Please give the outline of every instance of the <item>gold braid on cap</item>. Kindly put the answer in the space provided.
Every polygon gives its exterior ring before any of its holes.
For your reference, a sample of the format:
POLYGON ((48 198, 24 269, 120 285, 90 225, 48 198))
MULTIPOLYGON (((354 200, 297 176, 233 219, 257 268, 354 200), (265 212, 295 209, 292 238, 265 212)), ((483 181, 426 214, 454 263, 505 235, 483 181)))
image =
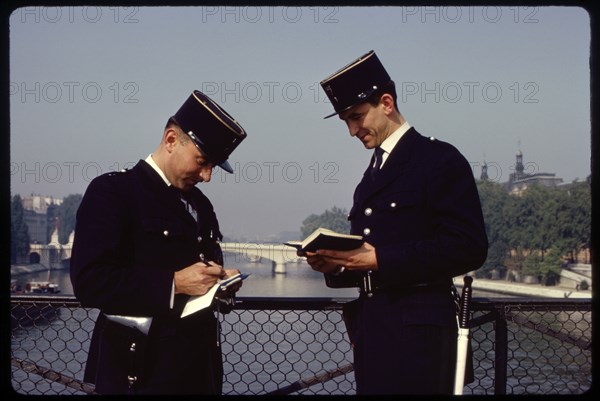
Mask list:
POLYGON ((374 51, 370 51, 370 52, 363 56, 355 60, 339 70, 335 72, 328 77, 321 81, 321 85, 322 85, 328 81, 338 76, 359 64, 363 62, 375 54, 374 51))
MULTIPOLYGON (((195 93, 193 93, 194 98, 204 107, 216 118, 231 131, 238 135, 238 132, 236 131, 226 122, 219 116, 212 111, 210 107, 207 107, 205 102, 197 97, 195 93)), ((240 129, 243 134, 246 131, 230 116, 218 105, 209 98, 207 98, 209 102, 213 105, 225 115, 229 117, 232 122, 240 129)))

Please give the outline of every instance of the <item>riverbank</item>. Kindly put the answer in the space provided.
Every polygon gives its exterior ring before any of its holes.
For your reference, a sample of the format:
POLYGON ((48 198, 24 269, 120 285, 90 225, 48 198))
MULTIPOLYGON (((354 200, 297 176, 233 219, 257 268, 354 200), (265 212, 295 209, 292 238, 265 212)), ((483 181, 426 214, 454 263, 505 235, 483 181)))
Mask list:
MULTIPOLYGON (((557 286, 544 286, 540 284, 530 284, 511 282, 500 280, 495 280, 474 278, 473 285, 474 292, 480 291, 517 296, 532 297, 555 298, 592 298, 592 290, 581 290, 577 291, 572 288, 557 286)), ((32 264, 28 265, 11 265, 11 277, 15 278, 23 275, 48 271, 47 267, 40 264, 32 264)), ((462 277, 456 277, 454 281, 460 293, 463 281, 462 277)), ((53 269, 51 272, 61 271, 61 274, 65 269, 53 269)), ((67 290, 66 283, 63 289, 67 290)), ((68 273, 64 275, 68 279, 68 273)), ((63 277, 60 273, 57 277, 63 277)), ((248 266, 243 269, 247 270, 248 266)))
MULTIPOLYGON (((488 291, 510 295, 533 297, 554 298, 591 298, 592 294, 591 290, 581 290, 577 291, 570 288, 555 286, 544 286, 540 284, 529 284, 509 282, 502 280, 479 279, 475 278, 472 285, 473 291, 477 290, 488 291)), ((456 287, 462 287, 463 278, 455 278, 456 287)))
POLYGON ((35 273, 48 271, 48 268, 46 266, 39 264, 30 264, 26 265, 11 265, 11 277, 19 276, 19 275, 35 273))

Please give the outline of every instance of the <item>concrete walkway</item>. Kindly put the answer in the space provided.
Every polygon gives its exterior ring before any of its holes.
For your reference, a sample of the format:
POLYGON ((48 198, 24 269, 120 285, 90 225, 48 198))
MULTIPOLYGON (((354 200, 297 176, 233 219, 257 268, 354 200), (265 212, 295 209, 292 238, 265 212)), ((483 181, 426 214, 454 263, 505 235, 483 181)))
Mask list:
POLYGON ((11 265, 11 277, 18 276, 18 275, 34 273, 46 271, 48 271, 48 268, 40 264, 30 264, 26 265, 11 265))
MULTIPOLYGON (((581 290, 577 291, 571 288, 567 288, 558 286, 543 286, 540 284, 534 284, 512 283, 502 280, 494 280, 474 278, 472 286, 474 290, 490 291, 502 293, 509 295, 517 295, 550 298, 587 298, 591 299, 592 295, 591 290, 581 290)), ((454 280, 460 294, 463 281, 462 277, 458 277, 454 280)))

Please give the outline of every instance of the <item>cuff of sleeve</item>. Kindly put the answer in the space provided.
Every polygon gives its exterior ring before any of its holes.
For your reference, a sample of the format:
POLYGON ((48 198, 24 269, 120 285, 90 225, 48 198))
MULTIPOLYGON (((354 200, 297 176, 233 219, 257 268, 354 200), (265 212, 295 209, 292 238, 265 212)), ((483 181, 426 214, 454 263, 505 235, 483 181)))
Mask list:
POLYGON ((174 304, 175 288, 175 284, 173 279, 172 284, 170 300, 170 309, 173 309, 174 304))

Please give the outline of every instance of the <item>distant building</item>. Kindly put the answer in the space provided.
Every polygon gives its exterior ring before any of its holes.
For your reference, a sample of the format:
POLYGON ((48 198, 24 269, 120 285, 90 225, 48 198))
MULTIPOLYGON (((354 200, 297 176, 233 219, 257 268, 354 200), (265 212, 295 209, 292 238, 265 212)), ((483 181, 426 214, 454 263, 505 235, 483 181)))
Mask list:
MULTIPOLYGON (((520 195, 532 185, 541 185, 547 187, 556 187, 563 183, 563 179, 558 177, 553 173, 547 173, 543 172, 530 174, 525 172, 525 167, 523 161, 523 155, 520 149, 516 155, 515 171, 509 175, 509 181, 503 184, 510 194, 520 195)), ((487 163, 484 162, 482 167, 481 180, 488 180, 487 167, 487 163)))
POLYGON ((33 195, 22 198, 23 211, 25 224, 27 225, 31 243, 46 244, 48 240, 48 225, 49 223, 48 208, 53 205, 57 206, 61 204, 63 200, 50 197, 45 197, 37 195, 33 195))
POLYGON ((45 244, 47 241, 47 215, 30 210, 24 209, 23 214, 24 221, 28 228, 29 235, 31 243, 36 243, 45 244))
POLYGON ((59 199, 52 197, 46 197, 38 195, 33 195, 26 197, 22 197, 22 204, 24 209, 32 211, 39 213, 46 214, 49 206, 54 205, 59 205, 63 203, 63 199, 59 199))
POLYGON ((516 155, 515 172, 510 174, 508 182, 505 184, 508 190, 511 194, 520 195, 530 186, 535 185, 541 185, 547 187, 555 187, 559 185, 563 182, 562 178, 556 177, 554 173, 537 173, 529 174, 524 172, 523 155, 520 149, 516 155))

